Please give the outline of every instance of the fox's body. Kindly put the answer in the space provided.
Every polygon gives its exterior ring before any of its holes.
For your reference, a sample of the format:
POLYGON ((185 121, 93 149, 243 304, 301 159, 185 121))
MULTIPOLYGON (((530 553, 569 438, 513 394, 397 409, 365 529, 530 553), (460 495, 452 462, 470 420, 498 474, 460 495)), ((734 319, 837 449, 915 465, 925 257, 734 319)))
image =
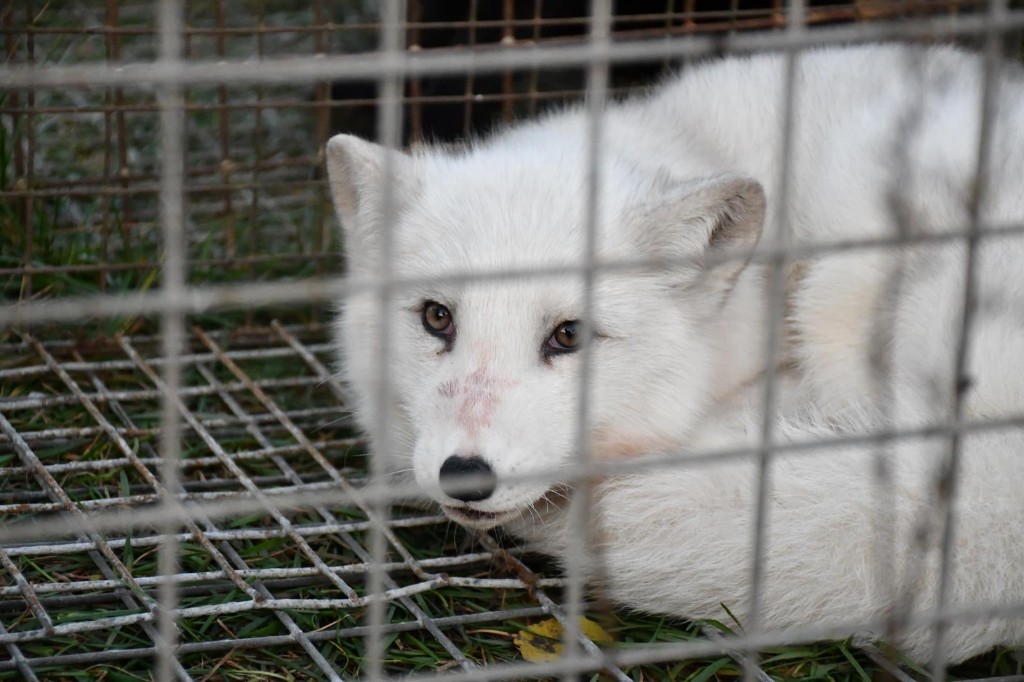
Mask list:
MULTIPOLYGON (((597 460, 678 451, 681 467, 605 478, 594 490, 592 578, 624 605, 682 616, 723 618, 722 603, 743 620, 749 612, 757 477, 753 458, 686 465, 687 451, 759 441, 770 274, 763 261, 721 260, 728 250, 890 239, 904 231, 927 238, 971 225, 984 80, 980 60, 959 51, 873 47, 807 53, 798 60, 789 155, 784 154, 786 63, 780 55, 728 60, 693 68, 645 97, 609 107, 602 120, 595 212, 587 213, 588 127, 584 110, 571 110, 516 127, 459 152, 429 150, 407 157, 343 135, 329 143, 329 168, 354 280, 376 277, 383 268, 381 226, 385 212, 395 217, 387 267, 418 284, 399 288, 382 311, 376 292, 347 299, 338 333, 357 418, 398 457, 455 520, 477 528, 502 524, 557 556, 570 545, 557 470, 574 462, 581 358, 572 342, 578 320, 592 326, 586 438, 597 460), (589 308, 580 273, 557 271, 584 263, 589 220, 596 226, 595 261, 676 259, 665 268, 598 271, 589 308), (506 272, 542 268, 543 277, 444 281, 445 276, 506 272), (497 477, 468 495, 445 484, 469 472, 497 477), (389 326, 389 371, 381 374, 375 338, 385 320, 389 326), (384 212, 382 182, 387 167, 395 180, 392 209, 384 212), (382 375, 389 381, 385 415, 374 391, 382 375)), ((773 365, 780 382, 773 436, 781 442, 947 424, 951 421, 967 248, 960 238, 905 248, 862 248, 791 259, 783 269, 786 317, 773 365)), ((890 475, 878 486, 876 447, 847 445, 776 455, 771 468, 761 627, 838 625, 867 641, 885 634, 885 619, 935 607, 941 568, 942 497, 938 490, 950 439, 899 440, 880 456, 890 475)), ((1024 601, 1024 433, 1019 427, 963 436, 961 446, 948 606, 954 609, 1024 601)), ((981 421, 1024 413, 1024 235, 987 236, 978 247, 978 305, 967 354, 963 418, 981 421)), ((1004 75, 994 101, 992 148, 976 218, 985 229, 1024 222, 1024 82, 1004 75)), ((1024 618, 953 623, 945 654, 957 661, 1000 643, 1024 643, 1024 618)), ((933 628, 908 627, 895 636, 914 658, 930 658, 933 628)))

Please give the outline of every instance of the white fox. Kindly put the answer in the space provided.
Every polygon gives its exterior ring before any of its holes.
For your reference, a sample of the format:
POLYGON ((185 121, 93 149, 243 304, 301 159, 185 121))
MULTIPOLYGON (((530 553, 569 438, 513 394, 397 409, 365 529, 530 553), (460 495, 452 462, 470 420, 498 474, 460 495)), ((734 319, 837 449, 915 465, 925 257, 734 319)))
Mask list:
MULTIPOLYGON (((397 287, 384 308, 376 290, 359 290, 344 301, 336 337, 356 417, 367 429, 386 422, 393 458, 408 460, 417 480, 453 520, 478 530, 502 525, 558 557, 570 545, 566 520, 573 489, 559 482, 559 470, 575 462, 584 324, 590 332, 586 442, 597 461, 679 452, 671 468, 609 476, 595 483, 587 575, 624 606, 681 616, 724 618, 723 604, 742 621, 750 614, 757 471, 753 456, 696 465, 687 452, 757 442, 769 316, 767 254, 785 232, 798 247, 911 235, 937 238, 967 228, 975 217, 986 233, 977 250, 978 301, 967 352, 962 417, 980 422, 1024 412, 1024 234, 992 228, 1024 224, 1024 81, 1004 64, 996 85, 989 161, 977 183, 984 72, 979 58, 951 48, 866 47, 806 51, 797 60, 790 155, 783 154, 785 59, 779 55, 725 59, 690 68, 645 96, 608 106, 602 116, 595 211, 588 213, 588 127, 585 109, 569 109, 454 150, 425 148, 408 155, 341 134, 326 149, 332 195, 343 229, 351 281, 372 280, 383 270, 412 283, 397 287), (658 259, 664 267, 599 269, 594 276, 592 305, 585 310, 583 264, 591 218, 596 231, 596 263, 658 259), (388 324, 389 370, 381 374, 375 338, 388 324), (541 276, 465 278, 539 268, 541 276), (376 397, 380 376, 388 378, 386 415, 376 397), (754 259, 725 259, 723 253, 753 249, 754 259), (387 264, 382 261, 383 230, 391 229, 387 264), (384 193, 386 168, 394 185, 384 193)), ((810 252, 786 262, 782 352, 770 361, 781 382, 773 430, 776 442, 950 424, 967 257, 963 238, 906 245, 810 252)), ((865 644, 889 635, 916 661, 932 659, 935 629, 919 625, 889 631, 885 622, 938 608, 948 436, 897 440, 880 460, 889 470, 888 486, 877 486, 875 446, 818 447, 776 454, 771 465, 760 628, 829 625, 865 644)), ((1024 433, 1019 426, 967 433, 960 443, 947 611, 1024 603, 1024 433)), ((1024 614, 952 620, 942 655, 957 662, 999 644, 1024 644, 1024 614)))

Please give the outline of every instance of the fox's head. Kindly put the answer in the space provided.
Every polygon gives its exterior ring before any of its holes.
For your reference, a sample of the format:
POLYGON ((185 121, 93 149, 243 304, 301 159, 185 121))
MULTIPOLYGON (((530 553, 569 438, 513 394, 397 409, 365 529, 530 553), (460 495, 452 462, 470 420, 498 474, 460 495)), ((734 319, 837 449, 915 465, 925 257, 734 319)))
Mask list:
POLYGON ((559 486, 559 469, 573 462, 579 442, 584 349, 587 343, 586 438, 595 457, 627 456, 681 446, 727 374, 741 375, 751 358, 734 357, 716 332, 744 268, 743 261, 716 258, 723 250, 753 248, 764 216, 765 195, 757 182, 732 175, 681 181, 667 174, 602 162, 595 208, 588 214, 587 154, 555 154, 532 136, 518 146, 514 131, 501 142, 457 153, 436 150, 407 155, 343 134, 328 142, 327 159, 332 196, 343 230, 349 282, 372 284, 384 277, 400 279, 383 297, 380 288, 358 286, 342 304, 337 329, 344 378, 353 395, 355 417, 400 468, 411 468, 420 484, 455 521, 482 529, 521 517, 559 486), (648 266, 593 270, 589 303, 586 288, 587 225, 596 226, 593 253, 597 264, 647 260, 648 266), (386 369, 380 366, 382 337, 386 339, 386 369), (388 401, 380 401, 380 379, 386 380, 388 401), (651 260, 674 262, 653 268, 651 260))

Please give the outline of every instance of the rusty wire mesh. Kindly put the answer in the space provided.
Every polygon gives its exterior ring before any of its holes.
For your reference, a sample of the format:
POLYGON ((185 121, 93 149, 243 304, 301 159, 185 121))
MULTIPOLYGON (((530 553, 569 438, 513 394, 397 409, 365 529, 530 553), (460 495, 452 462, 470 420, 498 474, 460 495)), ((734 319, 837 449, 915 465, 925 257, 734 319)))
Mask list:
MULTIPOLYGON (((11 86, 0 92, 0 279, 5 299, 0 346, 0 519, 12 528, 0 548, 0 676, 44 679, 106 674, 145 677, 158 656, 162 587, 173 586, 177 640, 170 674, 179 679, 215 679, 219 673, 293 669, 300 678, 337 679, 365 675, 362 640, 369 632, 372 506, 358 493, 367 476, 361 437, 345 417, 345 402, 330 378, 332 357, 326 328, 340 255, 322 173, 322 143, 340 129, 375 138, 379 91, 372 61, 362 61, 363 77, 289 79, 287 68, 304 59, 311 72, 332 57, 377 54, 383 27, 372 3, 206 2, 10 2, 4 3, 0 24, 11 86), (178 144, 184 157, 183 282, 167 287, 161 115, 168 85, 181 87, 184 129, 178 144), (238 69, 200 79, 146 72, 162 58, 160 10, 165 4, 181 14, 182 62, 204 67, 221 60, 238 69), (178 386, 168 394, 159 315, 189 315, 178 386), (163 404, 181 421, 179 490, 169 487, 159 467, 163 404), (164 522, 174 527, 179 570, 162 574, 152 557, 165 542, 164 522), (245 72, 246 63, 279 63, 282 72, 245 72), (185 510, 181 518, 163 519, 169 509, 185 510)), ((484 679, 523 675, 519 669, 492 664, 518 657, 510 639, 525 622, 545 616, 566 619, 559 605, 563 581, 538 575, 539 559, 508 552, 489 539, 474 541, 413 500, 397 506, 382 530, 390 554, 383 567, 387 673, 430 669, 416 647, 441 649, 448 665, 484 679)), ((586 54, 543 68, 520 64, 428 69, 404 79, 402 142, 456 139, 578 97, 586 85, 586 54)), ((408 55, 521 54, 538 46, 584 46, 590 21, 586 3, 468 1, 461 3, 410 1, 402 28, 408 55)), ((639 46, 639 56, 612 62, 611 93, 648 83, 684 57, 712 53, 716 37, 785 27, 785 3, 678 0, 621 7, 612 21, 613 45, 639 46), (686 52, 665 37, 711 36, 686 52)), ((588 661, 545 671, 596 670, 616 679, 687 675, 678 658, 722 656, 724 676, 741 669, 745 656, 720 643, 714 631, 679 625, 670 640, 683 639, 677 649, 635 648, 660 642, 658 619, 636 629, 633 657, 601 657, 592 640, 581 642, 588 661)), ((970 0, 809 2, 806 24, 863 27, 880 20, 879 37, 965 26, 983 3, 970 0)), ((906 680, 920 677, 873 656, 856 665, 906 680)), ((626 640, 635 624, 611 615, 626 640)))
MULTIPOLYGON (((71 284, 102 290, 142 289, 159 280, 158 198, 160 174, 157 139, 159 108, 156 92, 143 79, 124 87, 31 88, 6 91, 0 109, 5 121, 4 171, 0 196, 7 210, 0 274, 8 298, 61 293, 71 284)), ((331 131, 345 130, 375 137, 376 82, 369 79, 340 82, 185 85, 185 196, 189 206, 189 267, 191 282, 279 278, 330 271, 338 261, 333 218, 324 196, 321 149, 331 131)), ((381 28, 373 11, 354 1, 332 5, 319 1, 295 10, 290 3, 211 1, 184 3, 184 60, 189 61, 373 53, 381 28)), ((159 52, 155 4, 108 1, 58 5, 6 2, 1 23, 7 63, 47 66, 145 63, 159 52)), ((404 140, 450 140, 578 96, 584 86, 583 69, 564 68, 407 79, 404 140)), ((410 3, 405 31, 410 52, 580 43, 587 29, 586 3, 475 2, 462 3, 410 3)), ((624 40, 783 26, 782 0, 742 3, 687 1, 630 3, 616 19, 613 34, 624 40)), ((977 8, 978 0, 866 2, 832 2, 808 9, 808 23, 819 24, 922 15, 943 16, 977 8)), ((650 60, 612 72, 616 91, 652 80, 670 61, 650 60)))

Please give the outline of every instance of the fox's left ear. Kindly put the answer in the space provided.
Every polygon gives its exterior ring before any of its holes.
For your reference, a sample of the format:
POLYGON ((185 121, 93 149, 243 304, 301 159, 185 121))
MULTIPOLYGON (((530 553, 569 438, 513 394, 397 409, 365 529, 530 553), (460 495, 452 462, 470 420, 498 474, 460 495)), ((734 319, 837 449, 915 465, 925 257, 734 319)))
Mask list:
POLYGON ((384 200, 390 200, 392 218, 415 195, 418 183, 414 160, 411 156, 347 134, 340 134, 331 138, 326 144, 326 162, 332 199, 343 232, 346 256, 350 270, 376 267, 376 251, 383 220, 386 214, 384 200), (385 182, 392 182, 391 194, 385 193, 385 182))
POLYGON ((658 180, 660 191, 655 190, 656 199, 641 209, 637 236, 642 250, 656 258, 689 260, 693 265, 680 264, 679 270, 696 275, 704 282, 708 277, 728 285, 745 266, 759 238, 765 217, 766 197, 762 186, 754 179, 730 174, 723 174, 686 183, 658 180))

